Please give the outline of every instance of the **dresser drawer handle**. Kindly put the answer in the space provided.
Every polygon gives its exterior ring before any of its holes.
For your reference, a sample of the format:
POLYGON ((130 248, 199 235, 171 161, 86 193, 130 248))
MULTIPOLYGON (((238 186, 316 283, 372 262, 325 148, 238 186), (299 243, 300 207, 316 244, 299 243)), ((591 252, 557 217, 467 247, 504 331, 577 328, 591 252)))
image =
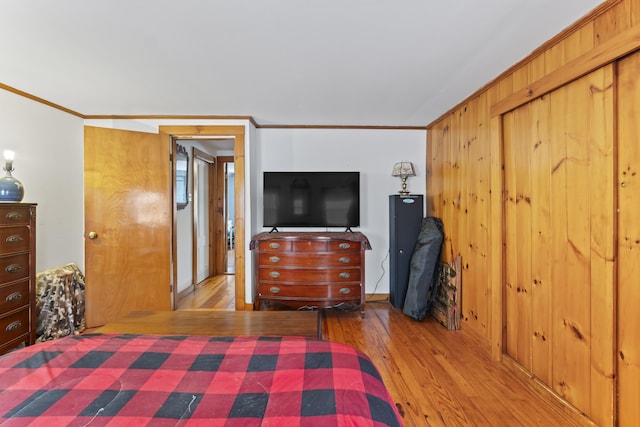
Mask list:
POLYGON ((347 249, 351 247, 352 246, 348 243, 340 243, 339 246, 340 249, 347 249))
POLYGON ((15 321, 6 326, 5 331, 8 332, 12 332, 21 328, 22 326, 22 322, 20 321, 15 321))
POLYGON ((276 271, 273 271, 269 273, 269 276, 272 278, 278 278, 280 277, 280 273, 276 271))
POLYGON ((4 268, 7 273, 14 273, 20 271, 22 268, 23 267, 19 264, 11 264, 4 268))
POLYGON ((23 215, 21 213, 17 212, 8 212, 5 216, 6 219, 10 221, 19 221, 23 219, 23 215))
POLYGON ((349 288, 341 288, 339 292, 343 295, 346 295, 350 293, 351 291, 351 289, 349 288))
POLYGON ((24 240, 20 235, 9 235, 5 240, 6 243, 9 244, 18 243, 24 240))
POLYGON ((269 291, 274 294, 278 294, 280 292, 280 288, 278 287, 270 287, 269 291))
POLYGON ((341 257, 340 259, 339 257, 339 262, 344 264, 349 263, 350 259, 349 257, 341 257))
POLYGON ((271 256, 269 259, 269 261, 273 263, 277 263, 280 262, 280 258, 277 256, 271 256))
POLYGON ((346 272, 341 272, 339 275, 339 277, 343 279, 347 279, 350 278, 350 273, 346 272))
POLYGON ((280 248, 280 244, 276 242, 271 242, 269 245, 269 247, 273 249, 277 249, 280 248))
POLYGON ((5 300, 8 303, 14 302, 18 301, 22 299, 22 293, 20 292, 14 292, 6 297, 5 300))

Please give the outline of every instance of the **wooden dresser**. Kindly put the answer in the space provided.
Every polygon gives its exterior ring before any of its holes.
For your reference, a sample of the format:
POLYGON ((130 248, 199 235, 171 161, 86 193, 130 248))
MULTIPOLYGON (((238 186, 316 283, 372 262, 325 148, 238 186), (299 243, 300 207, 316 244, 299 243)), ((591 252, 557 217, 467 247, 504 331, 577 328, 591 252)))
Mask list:
POLYGON ((251 249, 256 252, 255 269, 256 296, 253 310, 260 310, 263 305, 280 304, 295 308, 307 308, 311 309, 332 307, 341 308, 359 307, 363 314, 365 306, 365 251, 371 248, 368 240, 361 232, 274 232, 257 234, 251 241, 251 249))
POLYGON ((5 353, 9 350, 24 343, 29 344, 35 343, 35 245, 36 204, 1 202, 0 207, 0 354, 5 353))

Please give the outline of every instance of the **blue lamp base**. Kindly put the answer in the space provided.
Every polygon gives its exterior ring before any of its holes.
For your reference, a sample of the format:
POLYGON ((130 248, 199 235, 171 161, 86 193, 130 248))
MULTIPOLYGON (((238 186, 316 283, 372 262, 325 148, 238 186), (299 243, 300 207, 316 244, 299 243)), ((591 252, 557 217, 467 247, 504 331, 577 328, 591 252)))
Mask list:
POLYGON ((19 202, 23 200, 24 194, 24 187, 22 183, 9 174, 7 176, 0 178, 0 202, 19 202))

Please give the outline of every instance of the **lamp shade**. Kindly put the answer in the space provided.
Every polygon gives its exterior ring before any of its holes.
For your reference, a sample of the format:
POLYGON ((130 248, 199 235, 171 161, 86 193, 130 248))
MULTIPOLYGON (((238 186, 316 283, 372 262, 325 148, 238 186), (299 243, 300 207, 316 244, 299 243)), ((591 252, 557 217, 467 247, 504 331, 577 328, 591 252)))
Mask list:
POLYGON ((393 166, 392 176, 405 177, 416 176, 415 172, 412 162, 398 162, 393 166))

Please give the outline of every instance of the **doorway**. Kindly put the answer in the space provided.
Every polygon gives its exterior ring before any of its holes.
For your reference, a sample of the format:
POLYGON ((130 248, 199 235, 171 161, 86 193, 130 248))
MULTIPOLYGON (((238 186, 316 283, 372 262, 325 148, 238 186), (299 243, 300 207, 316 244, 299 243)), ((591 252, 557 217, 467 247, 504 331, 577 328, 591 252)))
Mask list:
MULTIPOLYGON (((232 142, 231 156, 234 166, 234 182, 233 193, 234 209, 233 213, 234 235, 234 255, 235 273, 233 277, 234 307, 236 311, 250 310, 253 305, 245 303, 245 269, 244 252, 245 248, 244 211, 244 140, 245 126, 159 126, 160 133, 172 138, 205 144, 214 144, 224 140, 232 142)), ((226 246, 226 228, 221 227, 221 221, 214 221, 213 237, 210 242, 223 242, 226 246)), ((173 277, 174 299, 177 299, 177 270, 174 268, 173 277)), ((219 212, 217 207, 221 201, 221 195, 216 193, 214 211, 219 212)), ((177 262, 177 255, 174 251, 174 266, 177 262)))
MULTIPOLYGON (((176 225, 175 229, 176 237, 177 300, 176 307, 203 308, 224 307, 234 309, 234 277, 222 280, 221 275, 233 275, 235 271, 235 253, 234 172, 234 139, 194 139, 182 136, 173 138, 177 147, 186 147, 188 161, 187 174, 186 207, 177 200, 176 225), (224 302, 215 300, 214 295, 224 295, 224 302), (208 295, 203 300, 196 293, 208 295), (195 302, 185 302, 185 297, 195 302), (226 289, 211 289, 212 286, 216 288, 222 287, 226 289)), ((176 176, 176 188, 180 184, 176 176)))

